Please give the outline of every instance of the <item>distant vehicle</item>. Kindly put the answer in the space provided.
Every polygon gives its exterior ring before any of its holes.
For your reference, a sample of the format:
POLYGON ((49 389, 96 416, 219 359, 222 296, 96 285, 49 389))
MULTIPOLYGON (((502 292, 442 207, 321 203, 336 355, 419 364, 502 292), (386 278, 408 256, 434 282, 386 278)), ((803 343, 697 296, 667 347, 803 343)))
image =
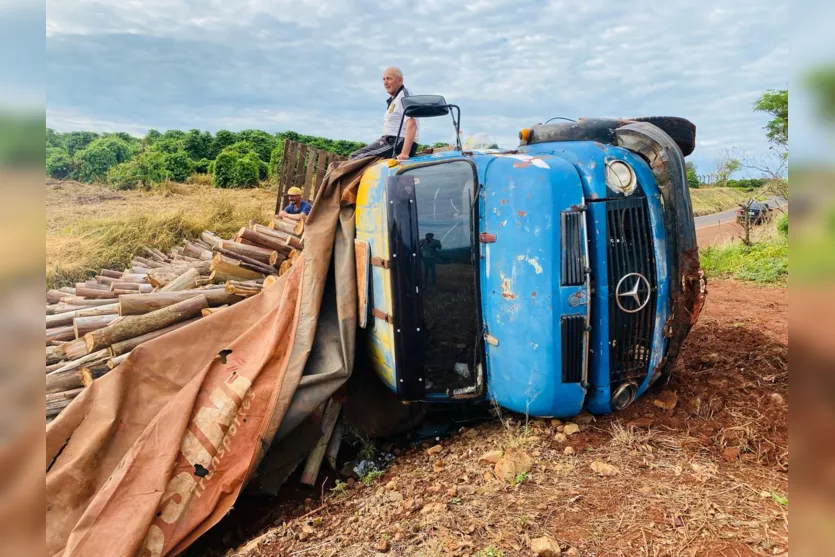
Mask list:
POLYGON ((746 220, 746 206, 748 213, 748 219, 751 224, 761 224, 770 219, 773 209, 768 202, 763 202, 755 201, 748 204, 741 204, 739 209, 737 209, 736 214, 737 222, 744 224, 746 220))
MULTIPOLYGON (((684 158, 695 146, 695 125, 681 118, 638 118, 625 120, 593 119, 537 125, 520 131, 518 149, 465 149, 459 140, 455 148, 402 160, 383 160, 367 169, 361 179, 356 206, 356 251, 359 289, 359 322, 375 374, 403 401, 444 402, 490 400, 504 408, 534 416, 572 417, 583 409, 600 414, 624 409, 671 369, 705 299, 705 281, 700 267, 684 158)), ((439 96, 412 96, 404 99, 405 114, 417 117, 449 116, 458 130, 461 112, 439 96)))

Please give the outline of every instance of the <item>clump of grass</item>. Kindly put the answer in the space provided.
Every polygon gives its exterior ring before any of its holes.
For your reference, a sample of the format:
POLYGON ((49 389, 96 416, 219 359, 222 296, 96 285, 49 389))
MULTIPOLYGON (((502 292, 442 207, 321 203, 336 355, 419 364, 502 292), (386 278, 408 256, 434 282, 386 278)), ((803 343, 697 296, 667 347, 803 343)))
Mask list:
POLYGON ((186 180, 186 184, 193 184, 205 186, 213 186, 213 179, 211 174, 205 173, 194 173, 189 176, 186 180))
POLYGON ((763 284, 776 283, 788 280, 788 241, 784 239, 765 239, 750 246, 746 246, 739 242, 720 246, 710 246, 700 250, 700 256, 701 264, 709 278, 731 278, 763 284))
POLYGON ((256 204, 234 203, 229 197, 218 195, 208 200, 201 206, 195 203, 189 208, 182 207, 165 211, 150 211, 138 205, 130 208, 123 213, 99 217, 80 217, 66 226, 55 236, 47 239, 47 283, 49 287, 67 285, 84 279, 104 268, 124 269, 128 266, 132 257, 143 245, 166 251, 186 239, 197 238, 205 230, 210 230, 223 237, 230 237, 252 219, 261 223, 268 223, 272 207, 256 204))
POLYGON ((382 476, 382 472, 378 470, 369 470, 361 479, 362 485, 369 486, 382 476))
POLYGON ((783 213, 785 214, 781 215, 777 222, 777 229, 780 235, 784 237, 788 237, 789 229, 789 219, 788 214, 783 213))
POLYGON ((736 208, 739 204, 744 203, 751 198, 758 195, 758 191, 749 191, 740 188, 718 187, 705 187, 697 189, 691 189, 690 192, 694 215, 699 216, 712 214, 725 211, 736 208))

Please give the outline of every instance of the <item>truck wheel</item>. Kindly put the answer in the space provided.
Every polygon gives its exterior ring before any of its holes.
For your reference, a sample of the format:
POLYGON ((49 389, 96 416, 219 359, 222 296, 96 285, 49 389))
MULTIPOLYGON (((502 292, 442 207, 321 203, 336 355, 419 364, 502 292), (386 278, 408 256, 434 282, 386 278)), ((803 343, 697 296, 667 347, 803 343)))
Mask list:
POLYGON ((676 117, 654 117, 642 117, 630 118, 630 120, 649 123, 654 125, 669 135, 680 148, 684 156, 690 155, 695 148, 695 141, 696 129, 694 124, 687 119, 676 117))

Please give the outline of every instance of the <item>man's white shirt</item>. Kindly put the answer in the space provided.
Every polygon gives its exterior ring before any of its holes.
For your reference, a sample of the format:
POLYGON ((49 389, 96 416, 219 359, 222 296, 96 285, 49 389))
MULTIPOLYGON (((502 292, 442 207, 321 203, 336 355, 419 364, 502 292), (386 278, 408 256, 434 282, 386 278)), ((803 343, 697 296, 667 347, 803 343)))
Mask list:
MULTIPOLYGON (((402 97, 410 95, 404 86, 396 95, 388 107, 384 117, 383 136, 397 136, 403 114, 402 97)), ((418 144, 419 134, 419 124, 418 120, 408 116, 403 123, 403 127, 400 131, 400 137, 404 139, 405 135, 406 121, 410 120, 414 120, 416 125, 416 132, 414 142, 418 144)))

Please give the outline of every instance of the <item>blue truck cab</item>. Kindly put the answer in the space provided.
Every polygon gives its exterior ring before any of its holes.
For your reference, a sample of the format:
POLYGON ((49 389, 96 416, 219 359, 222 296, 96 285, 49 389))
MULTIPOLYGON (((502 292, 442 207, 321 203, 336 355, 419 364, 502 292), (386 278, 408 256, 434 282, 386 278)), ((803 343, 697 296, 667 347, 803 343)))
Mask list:
MULTIPOLYGON (((489 399, 504 408, 533 416, 571 417, 583 410, 598 414, 624 409, 661 377, 670 372, 683 342, 700 311, 707 291, 699 264, 692 211, 685 177, 684 156, 692 151, 695 129, 688 121, 676 118, 622 120, 594 119, 538 125, 521 131, 519 149, 467 151, 460 148, 418 156, 405 161, 383 160, 367 169, 361 180, 356 209, 356 241, 361 334, 378 377, 403 401, 453 401, 489 399)), ((455 113, 441 96, 409 97, 405 113, 425 117, 455 113)))

